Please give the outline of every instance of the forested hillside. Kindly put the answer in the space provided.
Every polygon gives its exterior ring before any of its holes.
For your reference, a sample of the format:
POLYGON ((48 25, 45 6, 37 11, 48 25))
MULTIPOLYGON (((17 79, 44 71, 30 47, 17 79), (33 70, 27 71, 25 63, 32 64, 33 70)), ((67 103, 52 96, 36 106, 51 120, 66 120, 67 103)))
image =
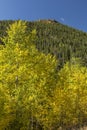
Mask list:
POLYGON ((74 130, 80 130, 80 128, 87 125, 87 68, 86 59, 87 51, 86 53, 87 45, 87 34, 81 31, 79 31, 61 24, 54 20, 41 20, 33 22, 28 22, 19 20, 17 21, 0 21, 0 44, 1 42, 0 49, 0 130, 74 130))
MULTIPOLYGON (((63 66, 64 63, 69 60, 73 57, 80 58, 83 64, 87 66, 87 37, 87 33, 80 31, 70 27, 64 25, 54 20, 37 20, 39 21, 29 22, 28 20, 27 25, 27 31, 29 32, 34 29, 36 29, 37 35, 37 41, 35 42, 36 46, 38 49, 46 54, 51 53, 49 54, 56 55, 57 59, 60 61, 59 66, 59 67, 63 66)), ((5 35, 6 35, 6 29, 9 25, 10 24, 14 22, 15 21, 0 21, 0 35, 1 37, 5 35)))

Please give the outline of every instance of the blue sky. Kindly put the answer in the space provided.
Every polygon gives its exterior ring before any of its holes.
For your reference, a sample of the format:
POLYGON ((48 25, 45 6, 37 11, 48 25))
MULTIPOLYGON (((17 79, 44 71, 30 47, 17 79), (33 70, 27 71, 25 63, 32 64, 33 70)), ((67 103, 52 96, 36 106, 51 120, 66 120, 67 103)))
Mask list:
POLYGON ((9 20, 7 19, 13 20, 18 19, 27 20, 31 21, 41 19, 54 19, 62 23, 73 27, 84 31, 87 32, 87 0, 0 0, 0 20, 9 20))

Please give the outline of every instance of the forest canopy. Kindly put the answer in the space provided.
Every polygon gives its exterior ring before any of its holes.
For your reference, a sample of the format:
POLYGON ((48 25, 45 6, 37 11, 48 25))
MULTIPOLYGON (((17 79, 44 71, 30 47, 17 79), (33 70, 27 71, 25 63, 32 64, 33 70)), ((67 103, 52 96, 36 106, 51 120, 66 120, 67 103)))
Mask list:
MULTIPOLYGON (((79 55, 80 53, 75 50, 73 52, 77 52, 71 56, 71 51, 67 44, 58 44, 60 47, 59 52, 60 50, 59 57, 50 53, 51 52, 44 53, 37 47, 38 35, 36 29, 37 28, 28 30, 27 25, 28 23, 24 21, 19 20, 12 23, 7 30, 5 35, 1 39, 3 45, 0 45, 0 101, 0 129, 3 130, 41 130, 56 130, 60 128, 60 127, 65 130, 70 129, 76 126, 84 125, 87 119, 87 68, 83 65, 79 55), (63 66, 58 70, 59 63, 63 66), (57 59, 65 57, 66 55, 66 63, 64 59, 57 59), (67 46, 68 50, 65 50, 67 46), (67 59, 66 53, 68 55, 67 59)), ((81 46, 78 47, 81 49, 81 46)), ((77 48, 72 48, 75 49, 77 48)))

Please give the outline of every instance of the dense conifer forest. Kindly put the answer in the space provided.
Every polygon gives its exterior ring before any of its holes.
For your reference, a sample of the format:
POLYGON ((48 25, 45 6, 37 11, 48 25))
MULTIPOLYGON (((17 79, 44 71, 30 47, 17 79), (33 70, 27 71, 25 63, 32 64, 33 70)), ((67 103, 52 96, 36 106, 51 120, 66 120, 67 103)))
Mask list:
MULTIPOLYGON (((56 56, 56 57, 60 62, 60 66, 61 66, 73 57, 76 57, 81 59, 82 63, 86 66, 87 66, 87 33, 81 31, 62 24, 58 22, 55 20, 37 20, 39 21, 35 21, 31 22, 27 21, 27 31, 28 33, 32 31, 34 29, 36 29, 37 34, 37 41, 35 43, 38 50, 45 53, 46 54, 50 53, 51 54, 56 56)), ((0 21, 0 37, 4 37, 2 36, 6 35, 6 30, 8 26, 9 28, 9 24, 11 24, 15 21, 7 20, 9 21, 0 21)))
POLYGON ((54 20, 50 20, 26 21, 16 20, 18 21, 7 20, 9 21, 0 21, 0 130, 61 130, 80 130, 81 127, 85 127, 87 124, 87 33, 70 27, 62 24, 54 20))

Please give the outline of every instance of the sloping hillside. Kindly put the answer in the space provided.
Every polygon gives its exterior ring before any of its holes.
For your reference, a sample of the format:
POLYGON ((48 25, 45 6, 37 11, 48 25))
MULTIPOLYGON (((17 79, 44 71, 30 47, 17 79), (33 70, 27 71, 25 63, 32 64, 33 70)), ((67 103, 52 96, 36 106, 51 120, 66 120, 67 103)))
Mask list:
MULTIPOLYGON (((52 55, 56 55, 57 59, 61 62, 59 62, 61 67, 66 61, 71 59, 72 57, 76 57, 81 59, 82 63, 85 65, 87 65, 87 33, 75 29, 67 26, 60 23, 55 20, 39 20, 37 21, 32 21, 34 22, 27 21, 27 27, 28 25, 27 31, 29 32, 34 29, 36 29, 37 33, 37 37, 36 46, 38 49, 46 54, 51 53, 52 55)), ((10 24, 14 22, 14 21, 9 20, 11 21, 0 21, 0 35, 1 37, 5 35, 6 35, 6 29, 9 25, 10 24)))

